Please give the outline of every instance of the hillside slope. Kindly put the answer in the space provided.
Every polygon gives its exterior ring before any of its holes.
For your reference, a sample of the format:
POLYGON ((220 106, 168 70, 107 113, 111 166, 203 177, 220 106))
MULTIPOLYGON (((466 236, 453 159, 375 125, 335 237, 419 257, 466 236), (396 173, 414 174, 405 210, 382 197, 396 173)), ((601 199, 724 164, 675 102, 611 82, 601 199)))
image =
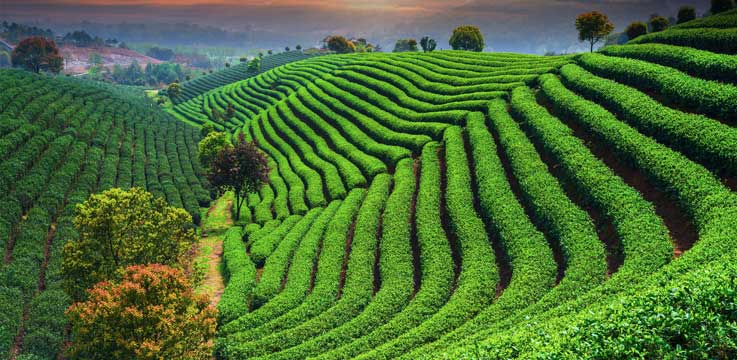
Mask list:
POLYGON ((681 310, 681 297, 662 295, 663 290, 689 286, 694 295, 683 301, 701 309, 692 316, 728 328, 731 305, 715 307, 706 304, 718 291, 711 279, 735 279, 735 268, 723 267, 737 256, 737 128, 737 82, 729 35, 734 14, 718 20, 699 20, 689 26, 699 31, 685 35, 686 25, 591 54, 563 57, 444 51, 430 53, 332 55, 290 63, 245 80, 221 86, 175 106, 174 111, 194 124, 212 123, 220 129, 243 133, 265 151, 272 167, 271 182, 250 198, 241 220, 244 242, 229 236, 224 257, 250 266, 228 269, 232 276, 223 296, 217 355, 222 358, 297 359, 480 357, 486 352, 498 357, 628 357, 645 350, 653 358, 673 354, 723 356, 735 353, 734 345, 716 338, 691 343, 668 332, 669 326, 688 326, 678 318, 671 324, 637 318, 637 311, 681 310), (621 349, 619 340, 602 344, 597 335, 615 336, 629 328, 637 341, 621 349), (212 108, 222 112, 231 104, 236 115, 225 122, 211 119, 212 108))
MULTIPOLYGON (((176 104, 186 101, 212 89, 247 78, 256 74, 251 74, 247 69, 247 63, 241 63, 207 75, 184 82, 181 85, 182 90, 180 95, 173 100, 176 104)), ((261 72, 267 71, 271 69, 290 62, 306 59, 315 56, 298 51, 290 51, 267 56, 262 59, 261 72)))
POLYGON ((198 129, 173 119, 139 94, 132 94, 113 86, 60 77, 54 78, 16 70, 0 70, 0 137, 0 208, 0 235, 3 247, 3 259, 0 268, 0 358, 21 354, 46 359, 55 358, 65 338, 66 319, 63 313, 71 302, 61 287, 60 270, 63 244, 77 236, 72 222, 75 205, 87 199, 89 195, 113 187, 141 187, 177 206, 187 209, 199 222, 199 205, 207 205, 210 200, 197 158, 198 129))

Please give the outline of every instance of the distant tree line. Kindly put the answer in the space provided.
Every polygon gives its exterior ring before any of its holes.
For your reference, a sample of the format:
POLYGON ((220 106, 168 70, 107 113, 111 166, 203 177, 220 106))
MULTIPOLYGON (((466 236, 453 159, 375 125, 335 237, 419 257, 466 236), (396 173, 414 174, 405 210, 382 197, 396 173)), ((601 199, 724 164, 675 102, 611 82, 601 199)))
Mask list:
POLYGON ((183 81, 189 75, 190 71, 179 64, 171 63, 154 64, 150 63, 143 67, 135 60, 127 67, 117 65, 113 66, 112 71, 108 74, 104 74, 103 77, 116 83, 127 85, 146 85, 153 86, 163 84, 168 84, 177 81, 183 81))

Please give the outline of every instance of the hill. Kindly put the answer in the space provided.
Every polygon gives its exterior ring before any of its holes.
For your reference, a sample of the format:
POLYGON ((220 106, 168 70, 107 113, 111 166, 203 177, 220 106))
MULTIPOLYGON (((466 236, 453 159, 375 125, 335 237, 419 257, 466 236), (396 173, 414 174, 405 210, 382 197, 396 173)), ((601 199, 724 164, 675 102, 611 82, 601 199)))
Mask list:
POLYGON ((0 96, 0 194, 0 236, 3 240, 3 259, 0 270, 0 357, 7 358, 19 352, 42 359, 55 358, 65 338, 66 319, 63 313, 71 302, 60 286, 61 249, 68 240, 78 236, 72 223, 75 205, 87 199, 89 195, 111 187, 141 187, 177 206, 187 209, 198 222, 200 205, 207 205, 210 201, 197 159, 198 130, 167 115, 137 91, 63 77, 54 78, 16 70, 0 70, 0 85, 4 90, 0 96))
MULTIPOLYGON (((240 65, 184 83, 181 100, 165 113, 136 88, 0 69, 0 231, 4 250, 0 273, 0 357, 15 359, 58 359, 67 335, 64 313, 70 302, 59 281, 63 243, 78 236, 72 223, 74 207, 93 193, 112 187, 141 187, 190 213, 198 224, 200 210, 212 200, 196 153, 202 124, 252 139, 267 155, 271 169, 269 184, 247 198, 247 207, 222 236, 222 272, 227 281, 220 302, 215 356, 220 359, 617 358, 732 358, 736 356, 737 226, 737 62, 732 38, 737 27, 737 11, 693 21, 589 54, 550 56, 454 51, 309 56, 297 52, 265 57, 261 72, 253 75, 240 65), (212 117, 230 107, 235 111, 231 118, 212 117)), ((228 204, 225 196, 218 204, 216 217, 227 219, 228 204)))
MULTIPOLYGON (((176 104, 186 101, 212 89, 247 78, 253 75, 247 68, 247 63, 241 63, 219 71, 181 83, 181 94, 173 100, 176 104)), ((313 54, 308 54, 301 51, 290 51, 266 56, 262 60, 260 72, 266 71, 287 63, 304 59, 314 56, 313 54)))
POLYGON ((91 54, 100 54, 103 66, 111 68, 115 65, 128 66, 134 61, 139 63, 144 68, 148 63, 158 64, 163 62, 132 50, 114 47, 101 47, 97 48, 91 47, 80 47, 66 44, 60 47, 60 51, 65 60, 64 73, 76 74, 85 73, 91 65, 89 61, 91 54))
POLYGON ((299 359, 304 358, 337 359, 534 357, 538 356, 619 358, 669 355, 727 357, 735 351, 728 326, 734 318, 729 281, 735 277, 737 194, 737 105, 732 15, 699 20, 596 53, 562 57, 444 51, 428 53, 331 55, 286 64, 248 79, 221 86, 176 105, 173 111, 195 124, 213 123, 220 129, 243 133, 266 152, 273 168, 270 185, 248 198, 249 210, 225 239, 224 259, 230 279, 219 305, 221 326, 217 346, 219 358, 299 359), (236 115, 225 122, 211 118, 213 107, 222 113, 230 103, 236 115), (707 323, 719 331, 693 325, 707 323))

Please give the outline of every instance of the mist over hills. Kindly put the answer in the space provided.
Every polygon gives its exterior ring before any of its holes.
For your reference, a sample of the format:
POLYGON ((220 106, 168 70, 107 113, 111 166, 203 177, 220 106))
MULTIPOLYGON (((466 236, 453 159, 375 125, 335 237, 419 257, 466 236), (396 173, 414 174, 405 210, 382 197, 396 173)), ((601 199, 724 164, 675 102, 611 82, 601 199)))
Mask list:
POLYGON ((356 37, 364 37, 390 51, 396 38, 431 36, 438 39, 439 48, 447 47, 447 40, 452 29, 463 22, 479 26, 486 37, 487 51, 534 53, 579 51, 585 47, 577 41, 573 20, 579 12, 594 10, 605 12, 615 24, 617 31, 622 31, 630 21, 645 20, 653 13, 669 16, 675 13, 678 7, 688 3, 696 6, 700 14, 708 9, 708 1, 688 2, 680 0, 605 0, 591 1, 569 0, 546 1, 538 0, 517 1, 507 0, 426 1, 378 2, 331 1, 318 3, 305 0, 288 2, 282 4, 222 1, 218 4, 175 5, 146 1, 125 5, 113 1, 102 4, 69 5, 62 1, 27 1, 9 0, 2 5, 2 11, 9 20, 22 21, 62 31, 81 28, 104 37, 117 37, 130 42, 147 41, 170 46, 200 44, 246 48, 280 48, 298 43, 308 46, 318 45, 320 39, 331 34, 343 34, 356 37))

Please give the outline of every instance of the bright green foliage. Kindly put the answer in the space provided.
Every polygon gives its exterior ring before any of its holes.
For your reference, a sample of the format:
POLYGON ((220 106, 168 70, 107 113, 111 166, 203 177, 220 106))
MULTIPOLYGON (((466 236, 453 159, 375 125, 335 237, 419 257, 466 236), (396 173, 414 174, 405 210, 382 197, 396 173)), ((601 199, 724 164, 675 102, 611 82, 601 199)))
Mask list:
POLYGON ((218 312, 218 323, 223 324, 229 322, 239 317, 248 312, 249 308, 249 297, 254 286, 256 270, 254 265, 246 254, 246 249, 241 236, 241 228, 237 227, 233 227, 227 230, 223 238, 223 264, 224 274, 227 280, 227 285, 217 306, 218 312))
POLYGON ((207 167, 211 166, 213 162, 221 151, 226 148, 232 148, 233 146, 227 134, 222 132, 209 132, 198 144, 198 156, 201 164, 207 167))
POLYGON ((153 263, 170 265, 179 263, 185 253, 196 240, 194 231, 190 228, 191 216, 182 209, 168 206, 164 199, 155 197, 139 188, 132 188, 128 191, 115 188, 91 196, 86 202, 77 206, 75 213, 74 224, 79 234, 79 238, 67 243, 64 248, 64 260, 62 268, 66 291, 76 299, 81 299, 85 289, 98 282, 113 279, 119 269, 136 264, 148 264, 153 263))

